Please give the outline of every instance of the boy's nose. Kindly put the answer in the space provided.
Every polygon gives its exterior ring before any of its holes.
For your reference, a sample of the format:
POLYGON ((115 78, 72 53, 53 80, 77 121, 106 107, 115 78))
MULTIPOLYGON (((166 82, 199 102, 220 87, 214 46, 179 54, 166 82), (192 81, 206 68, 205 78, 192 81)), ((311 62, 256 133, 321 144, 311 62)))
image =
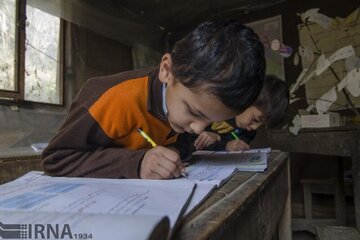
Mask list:
POLYGON ((194 133, 199 134, 210 124, 209 122, 197 121, 199 122, 194 122, 190 124, 190 127, 194 133))

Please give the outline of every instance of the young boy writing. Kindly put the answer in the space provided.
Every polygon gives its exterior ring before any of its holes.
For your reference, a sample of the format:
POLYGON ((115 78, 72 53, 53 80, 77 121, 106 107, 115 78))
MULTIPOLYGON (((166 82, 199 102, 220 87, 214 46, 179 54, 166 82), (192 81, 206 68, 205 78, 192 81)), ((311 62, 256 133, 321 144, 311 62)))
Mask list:
POLYGON ((265 78, 263 87, 258 97, 253 104, 242 113, 231 120, 213 124, 211 128, 214 131, 204 131, 197 137, 194 143, 194 147, 197 149, 203 149, 235 151, 249 149, 249 144, 254 138, 259 127, 264 124, 271 128, 280 123, 286 114, 289 102, 289 92, 287 87, 283 81, 275 76, 270 75, 265 78))
POLYGON ((110 76, 93 78, 86 82, 71 106, 69 114, 64 124, 42 154, 42 166, 48 174, 56 176, 78 176, 116 178, 142 178, 165 179, 179 177, 184 167, 181 161, 181 151, 170 145, 176 141, 176 133, 186 132, 199 134, 212 122, 231 118, 242 112, 255 100, 261 89, 264 77, 265 63, 263 47, 257 35, 249 28, 231 20, 216 20, 202 23, 194 30, 175 44, 172 51, 163 55, 160 65, 154 68, 125 72, 110 76), (139 127, 152 138, 158 146, 152 148, 137 131, 139 127))

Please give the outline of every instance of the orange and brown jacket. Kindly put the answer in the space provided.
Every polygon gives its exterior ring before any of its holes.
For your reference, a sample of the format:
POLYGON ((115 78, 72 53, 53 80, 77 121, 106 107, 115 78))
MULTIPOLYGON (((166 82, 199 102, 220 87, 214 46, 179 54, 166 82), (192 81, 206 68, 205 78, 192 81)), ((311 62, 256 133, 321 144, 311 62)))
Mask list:
POLYGON ((176 140, 176 136, 170 127, 162 108, 162 84, 158 78, 158 68, 125 72, 109 76, 93 78, 87 81, 72 104, 68 116, 63 125, 44 151, 42 155, 42 168, 49 174, 55 176, 79 176, 113 178, 138 178, 141 161, 145 153, 151 146, 139 134, 136 129, 141 128, 146 132, 160 145, 164 145, 172 143, 176 140))

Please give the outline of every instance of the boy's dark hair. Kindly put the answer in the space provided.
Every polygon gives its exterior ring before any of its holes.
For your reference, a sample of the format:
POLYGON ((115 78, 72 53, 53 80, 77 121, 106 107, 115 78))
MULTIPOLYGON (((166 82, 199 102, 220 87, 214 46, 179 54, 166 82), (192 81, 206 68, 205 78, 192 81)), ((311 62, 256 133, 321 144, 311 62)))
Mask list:
POLYGON ((253 105, 263 112, 263 113, 267 126, 271 128, 279 124, 283 120, 286 115, 289 103, 289 92, 287 87, 284 81, 277 77, 273 75, 267 75, 264 81, 263 87, 258 97, 255 101, 253 105))
POLYGON ((238 112, 244 111, 248 106, 252 104, 258 95, 262 87, 265 74, 266 65, 263 46, 259 38, 252 29, 245 26, 233 20, 228 19, 224 20, 218 20, 208 21, 201 24, 194 30, 182 39, 176 42, 171 52, 172 62, 172 72, 175 78, 187 87, 192 88, 205 86, 206 90, 218 97, 225 105, 238 112))

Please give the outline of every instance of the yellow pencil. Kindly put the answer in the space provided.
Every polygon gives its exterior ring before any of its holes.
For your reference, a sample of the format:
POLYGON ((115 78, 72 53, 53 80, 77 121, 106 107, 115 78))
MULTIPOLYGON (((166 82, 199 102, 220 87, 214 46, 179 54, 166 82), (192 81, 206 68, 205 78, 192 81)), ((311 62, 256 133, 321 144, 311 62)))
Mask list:
POLYGON ((152 147, 156 147, 157 145, 144 131, 139 128, 137 128, 137 130, 142 137, 151 144, 152 147))
MULTIPOLYGON (((151 137, 147 135, 141 128, 137 128, 137 130, 142 137, 151 144, 152 147, 156 147, 157 145, 155 141, 150 138, 151 137)), ((188 177, 188 175, 184 172, 183 172, 180 174, 184 177, 188 177)))

